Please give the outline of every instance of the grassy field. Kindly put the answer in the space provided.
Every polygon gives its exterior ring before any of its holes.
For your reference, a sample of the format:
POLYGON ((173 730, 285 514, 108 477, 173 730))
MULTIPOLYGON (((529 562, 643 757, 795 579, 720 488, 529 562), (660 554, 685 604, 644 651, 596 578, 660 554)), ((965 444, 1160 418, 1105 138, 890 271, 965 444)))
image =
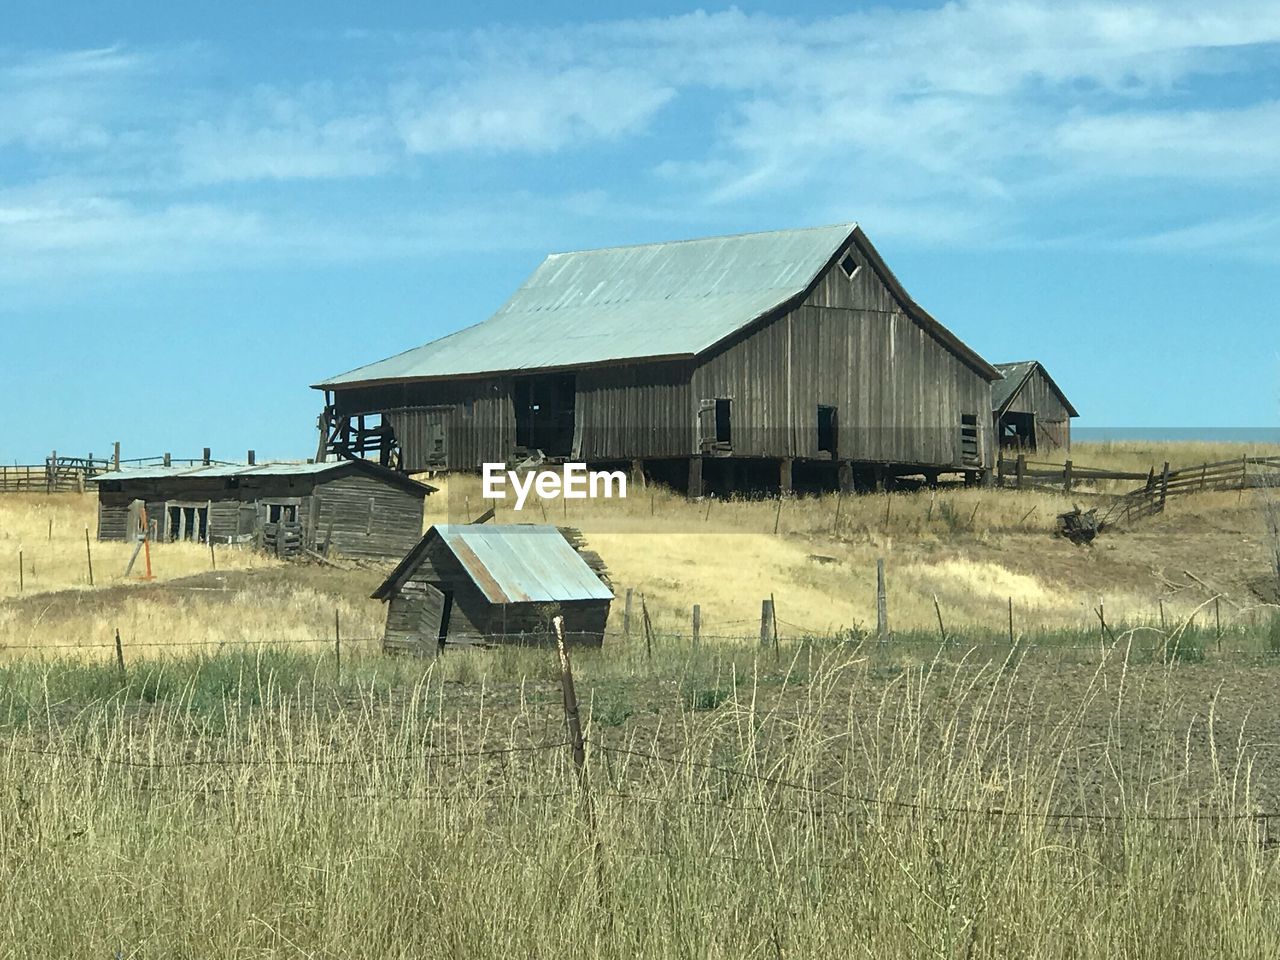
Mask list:
MULTIPOLYGON (((587 739, 585 798, 567 747, 556 656, 544 648, 451 653, 437 660, 383 657, 378 649, 383 607, 367 598, 386 570, 278 563, 228 548, 158 545, 153 583, 123 579, 126 549, 94 542, 95 586, 89 587, 83 545, 91 497, 0 497, 0 631, 0 957, 470 957, 491 955, 586 957, 1260 957, 1280 954, 1280 718, 1270 706, 1280 674, 1280 631, 1266 491, 1181 497, 1167 513, 1078 548, 1052 535, 1052 515, 1070 503, 1058 494, 957 489, 878 496, 691 504, 657 489, 615 504, 545 504, 549 520, 578 526, 607 561, 617 590, 643 594, 658 631, 650 644, 615 617, 604 649, 573 655, 587 739), (886 644, 873 637, 875 558, 887 558, 892 636, 886 644), (780 618, 777 647, 758 643, 759 602, 774 593, 780 618), (691 603, 703 604, 705 633, 695 649, 687 625, 691 603), (18 593, 17 550, 36 564, 18 593), (333 641, 335 613, 344 638, 340 672, 333 641)), ((501 509, 498 522, 541 520, 543 505, 520 516, 501 509)), ((435 520, 450 502, 443 493, 430 504, 435 520)))
POLYGON ((109 665, 8 663, 0 677, 0 956, 631 957, 1263 957, 1280 950, 1280 872, 1269 815, 1280 801, 1274 775, 1280 720, 1260 707, 1279 676, 1274 662, 1161 662, 1098 646, 1067 659, 947 652, 921 657, 850 643, 789 644, 778 657, 743 644, 692 651, 670 642, 654 653, 582 654, 576 664, 588 738, 588 801, 579 789, 565 741, 554 657, 548 650, 510 650, 425 661, 352 656, 339 683, 332 656, 265 650, 139 664, 122 675, 109 665))

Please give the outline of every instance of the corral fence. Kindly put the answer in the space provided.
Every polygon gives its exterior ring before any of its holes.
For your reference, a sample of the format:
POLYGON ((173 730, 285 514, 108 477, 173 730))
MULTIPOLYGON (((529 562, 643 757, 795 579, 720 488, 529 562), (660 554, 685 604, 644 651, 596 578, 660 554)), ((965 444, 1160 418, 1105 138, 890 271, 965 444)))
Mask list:
POLYGON ((1242 457, 1174 469, 1166 461, 1158 472, 1154 467, 1147 473, 1108 470, 1078 465, 1068 460, 1062 465, 1030 461, 1021 455, 1014 459, 1002 458, 999 462, 998 474, 1000 486, 1016 489, 1048 489, 1072 492, 1078 484, 1102 481, 1141 481, 1141 486, 1117 496, 1105 512, 1103 519, 1109 523, 1129 522, 1162 512, 1170 498, 1208 491, 1236 491, 1280 486, 1280 457, 1242 457))
POLYGON ((69 493, 84 492, 87 481, 104 473, 120 470, 125 467, 162 466, 198 466, 221 465, 231 462, 212 459, 209 448, 205 448, 200 457, 186 458, 174 458, 170 453, 154 456, 123 459, 120 455, 120 443, 115 443, 111 457, 104 458, 96 457, 91 453, 85 457, 60 456, 56 450, 40 464, 0 464, 0 493, 69 493))

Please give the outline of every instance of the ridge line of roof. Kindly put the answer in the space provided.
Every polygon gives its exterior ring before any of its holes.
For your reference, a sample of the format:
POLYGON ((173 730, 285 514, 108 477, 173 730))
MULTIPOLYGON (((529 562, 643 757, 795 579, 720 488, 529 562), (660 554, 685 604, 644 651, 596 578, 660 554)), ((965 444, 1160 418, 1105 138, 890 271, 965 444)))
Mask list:
POLYGON ((812 226, 759 231, 754 231, 670 240, 606 246, 573 250, 554 251, 546 255, 542 262, 555 257, 574 256, 637 249, 648 247, 663 247, 704 242, 711 242, 772 235, 814 232, 839 228, 851 233, 858 225, 856 221, 847 221, 812 226))

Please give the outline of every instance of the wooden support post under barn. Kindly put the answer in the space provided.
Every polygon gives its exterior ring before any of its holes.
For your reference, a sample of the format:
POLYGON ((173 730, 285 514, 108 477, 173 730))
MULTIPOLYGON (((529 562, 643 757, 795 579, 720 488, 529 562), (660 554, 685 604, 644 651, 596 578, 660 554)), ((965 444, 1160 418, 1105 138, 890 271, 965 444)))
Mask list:
POLYGON ((793 460, 790 458, 783 458, 779 463, 779 492, 784 495, 789 495, 792 491, 792 482, 793 460))
POLYGON ((599 647, 602 642, 613 595, 600 557, 581 548, 578 532, 545 525, 439 525, 432 526, 372 596, 388 602, 384 650, 426 654, 451 646, 536 643, 553 644, 552 617, 563 616, 566 643, 599 647))
POLYGON ((182 467, 136 467, 89 478, 98 485, 98 540, 126 540, 136 536, 141 507, 130 508, 137 501, 156 522, 159 541, 180 541, 254 544, 286 558, 317 550, 319 531, 326 531, 334 553, 354 559, 397 560, 420 538, 424 517, 424 499, 434 488, 364 461, 347 460, 320 464, 281 463, 182 467))
POLYGON ((703 496, 703 458, 699 456, 689 457, 688 472, 687 497, 696 498, 703 496))

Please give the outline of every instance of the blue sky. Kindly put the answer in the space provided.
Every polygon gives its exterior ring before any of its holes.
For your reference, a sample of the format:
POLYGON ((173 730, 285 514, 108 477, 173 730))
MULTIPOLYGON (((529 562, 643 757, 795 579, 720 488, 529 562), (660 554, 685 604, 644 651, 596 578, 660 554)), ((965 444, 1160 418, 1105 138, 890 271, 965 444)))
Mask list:
POLYGON ((919 302, 990 360, 1043 359, 1091 426, 1261 427, 1280 423, 1280 4, 1258 2, 1107 4, 1030 0, 898 5, 627 5, 624 16, 569 3, 488 5, 241 3, 207 5, 6 2, 0 34, 0 384, 13 409, 0 440, 0 461, 33 461, 49 452, 100 453, 118 438, 129 456, 162 452, 304 456, 314 451, 320 396, 306 385, 487 318, 549 251, 858 220, 919 302))

